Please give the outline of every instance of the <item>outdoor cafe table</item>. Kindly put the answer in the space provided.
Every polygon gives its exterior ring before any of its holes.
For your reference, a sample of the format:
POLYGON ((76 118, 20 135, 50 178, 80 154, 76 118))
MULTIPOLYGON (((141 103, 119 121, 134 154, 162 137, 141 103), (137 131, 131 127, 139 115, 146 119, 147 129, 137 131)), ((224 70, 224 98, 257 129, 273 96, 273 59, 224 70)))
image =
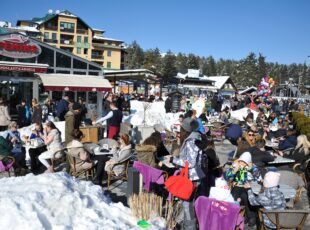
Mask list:
MULTIPOLYGON (((288 185, 284 184, 280 184, 279 187, 279 189, 283 194, 286 200, 287 199, 294 199, 296 195, 296 190, 292 187, 288 185)), ((252 184, 251 182, 251 187, 254 194, 259 194, 261 189, 261 185, 253 182, 252 184)))
POLYGON ((280 164, 290 164, 295 162, 295 160, 287 158, 281 156, 277 156, 274 160, 275 161, 269 162, 267 163, 271 165, 280 164))
POLYGON ((275 149, 277 149, 279 145, 279 143, 278 142, 274 142, 267 140, 265 145, 268 147, 275 149))
POLYGON ((26 153, 25 153, 26 155, 25 160, 28 161, 30 160, 29 150, 32 149, 40 148, 41 147, 45 145, 43 142, 38 141, 36 144, 31 144, 33 143, 29 142, 28 143, 23 145, 23 146, 25 149, 26 153))

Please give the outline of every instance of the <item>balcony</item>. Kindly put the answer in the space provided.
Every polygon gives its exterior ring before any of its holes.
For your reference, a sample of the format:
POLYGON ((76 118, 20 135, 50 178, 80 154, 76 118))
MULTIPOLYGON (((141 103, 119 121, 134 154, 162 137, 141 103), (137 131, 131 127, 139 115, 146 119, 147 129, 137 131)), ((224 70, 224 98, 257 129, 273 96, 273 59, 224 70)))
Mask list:
POLYGON ((93 59, 103 59, 103 57, 104 59, 103 54, 92 54, 91 57, 93 59))
POLYGON ((58 29, 59 28, 55 25, 56 26, 46 26, 45 28, 46 30, 50 30, 57 31, 58 29))
POLYGON ((88 30, 82 29, 77 29, 77 33, 80 34, 88 34, 88 30))
POLYGON ((74 29, 68 28, 60 27, 60 30, 61 32, 74 33, 74 29))
POLYGON ((47 39, 45 37, 43 41, 47 43, 58 43, 58 40, 51 39, 47 39))
POLYGON ((119 46, 108 45, 103 43, 100 43, 92 42, 92 44, 94 47, 105 48, 115 49, 119 49, 119 50, 123 48, 119 46))
POLYGON ((61 39, 60 42, 62 44, 69 45, 73 45, 74 44, 73 40, 61 39))

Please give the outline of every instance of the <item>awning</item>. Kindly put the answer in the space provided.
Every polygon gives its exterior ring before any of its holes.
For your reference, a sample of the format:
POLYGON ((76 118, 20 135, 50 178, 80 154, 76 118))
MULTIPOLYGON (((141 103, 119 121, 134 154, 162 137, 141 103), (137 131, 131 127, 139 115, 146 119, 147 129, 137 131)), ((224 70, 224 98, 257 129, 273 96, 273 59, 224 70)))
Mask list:
POLYGON ((103 77, 88 75, 80 75, 60 74, 38 74, 40 77, 44 86, 45 90, 50 91, 70 91, 97 92, 95 91, 102 92, 110 92, 112 91, 112 87, 109 81, 108 80, 103 78, 103 77))

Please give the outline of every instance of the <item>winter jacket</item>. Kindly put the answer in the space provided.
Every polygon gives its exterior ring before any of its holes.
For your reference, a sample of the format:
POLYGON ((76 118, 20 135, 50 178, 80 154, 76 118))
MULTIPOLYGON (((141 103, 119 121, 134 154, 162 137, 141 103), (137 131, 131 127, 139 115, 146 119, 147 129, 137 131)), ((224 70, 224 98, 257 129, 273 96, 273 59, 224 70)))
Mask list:
MULTIPOLYGON (((248 199, 251 205, 254 206, 262 206, 267 210, 284 210, 286 206, 286 201, 284 196, 282 192, 279 191, 278 187, 273 187, 269 188, 264 188, 264 192, 259 194, 258 197, 254 195, 252 190, 248 190, 248 199)), ((263 218, 265 225, 269 228, 275 229, 276 227, 268 218, 265 214, 263 214, 263 218)))
POLYGON ((251 181, 249 180, 260 181, 261 179, 261 175, 259 169, 254 164, 250 163, 250 165, 242 169, 238 168, 240 169, 236 172, 234 172, 235 164, 234 162, 233 165, 226 171, 225 178, 230 181, 233 182, 234 185, 242 187, 245 183, 251 181))
POLYGON ((250 147, 248 151, 250 152, 252 157, 252 161, 256 166, 260 167, 264 166, 269 162, 275 161, 274 160, 274 156, 272 156, 269 152, 263 151, 256 147, 250 147))
POLYGON ((33 107, 33 111, 31 119, 32 124, 33 123, 42 123, 42 110, 40 105, 37 105, 33 107))
POLYGON ((182 167, 185 167, 185 162, 188 161, 189 165, 189 179, 193 181, 199 180, 205 177, 205 175, 201 167, 201 156, 202 152, 196 144, 195 145, 196 140, 200 140, 201 139, 201 135, 197 132, 192 132, 187 139, 185 139, 183 143, 181 148, 179 157, 173 157, 173 163, 182 167))
POLYGON ((11 153, 12 147, 8 141, 2 136, 0 136, 0 155, 3 156, 10 156, 13 154, 11 153))
POLYGON ((69 102, 63 99, 62 100, 61 99, 57 105, 56 110, 56 115, 59 119, 60 121, 64 121, 65 119, 65 115, 68 111, 69 102))
POLYGON ((279 150, 283 150, 291 148, 295 148, 295 147, 297 144, 297 137, 295 136, 290 136, 285 139, 286 140, 280 141, 279 146, 279 150))
MULTIPOLYGON (((86 151, 85 150, 82 143, 76 140, 74 140, 69 143, 68 143, 67 147, 68 151, 68 155, 74 158, 75 158, 75 168, 76 172, 79 172, 83 170, 89 169, 92 167, 92 163, 88 161, 90 157, 88 152, 86 151)), ((74 168, 73 162, 74 161, 70 162, 70 167, 74 168)))
POLYGON ((65 116, 65 140, 66 144, 67 144, 73 140, 73 131, 75 128, 75 120, 74 113, 72 111, 68 111, 65 116))
POLYGON ((150 145, 146 145, 140 144, 142 145, 136 145, 135 149, 137 153, 138 161, 144 164, 149 165, 152 167, 157 167, 157 165, 155 159, 156 146, 150 145))
POLYGON ((0 126, 8 126, 10 123, 11 117, 9 115, 8 111, 8 107, 6 106, 1 105, 0 108, 0 126))
POLYGON ((113 152, 113 157, 109 160, 111 161, 107 161, 105 167, 105 171, 112 171, 112 169, 116 176, 118 176, 124 172, 124 165, 118 165, 114 166, 115 164, 124 162, 130 158, 131 156, 131 145, 126 145, 128 146, 125 146, 114 153, 113 152))

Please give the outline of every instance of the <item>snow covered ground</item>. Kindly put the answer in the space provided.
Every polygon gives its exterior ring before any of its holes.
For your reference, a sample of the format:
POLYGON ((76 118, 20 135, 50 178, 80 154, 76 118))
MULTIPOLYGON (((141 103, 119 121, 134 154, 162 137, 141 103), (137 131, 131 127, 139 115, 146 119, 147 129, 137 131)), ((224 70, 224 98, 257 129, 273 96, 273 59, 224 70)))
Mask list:
MULTIPOLYGON (((92 184, 91 182, 77 180, 65 173, 56 173, 52 174, 44 174, 37 176, 29 174, 24 177, 18 177, 4 178, 0 179, 0 229, 29 229, 33 230, 42 229, 55 229, 59 230, 68 229, 77 229, 81 230, 85 229, 123 229, 140 229, 137 224, 137 220, 131 215, 131 211, 121 203, 112 203, 108 197, 104 196, 101 188, 92 184)), ((163 221, 157 220, 147 229, 164 229, 163 225, 163 221)))

